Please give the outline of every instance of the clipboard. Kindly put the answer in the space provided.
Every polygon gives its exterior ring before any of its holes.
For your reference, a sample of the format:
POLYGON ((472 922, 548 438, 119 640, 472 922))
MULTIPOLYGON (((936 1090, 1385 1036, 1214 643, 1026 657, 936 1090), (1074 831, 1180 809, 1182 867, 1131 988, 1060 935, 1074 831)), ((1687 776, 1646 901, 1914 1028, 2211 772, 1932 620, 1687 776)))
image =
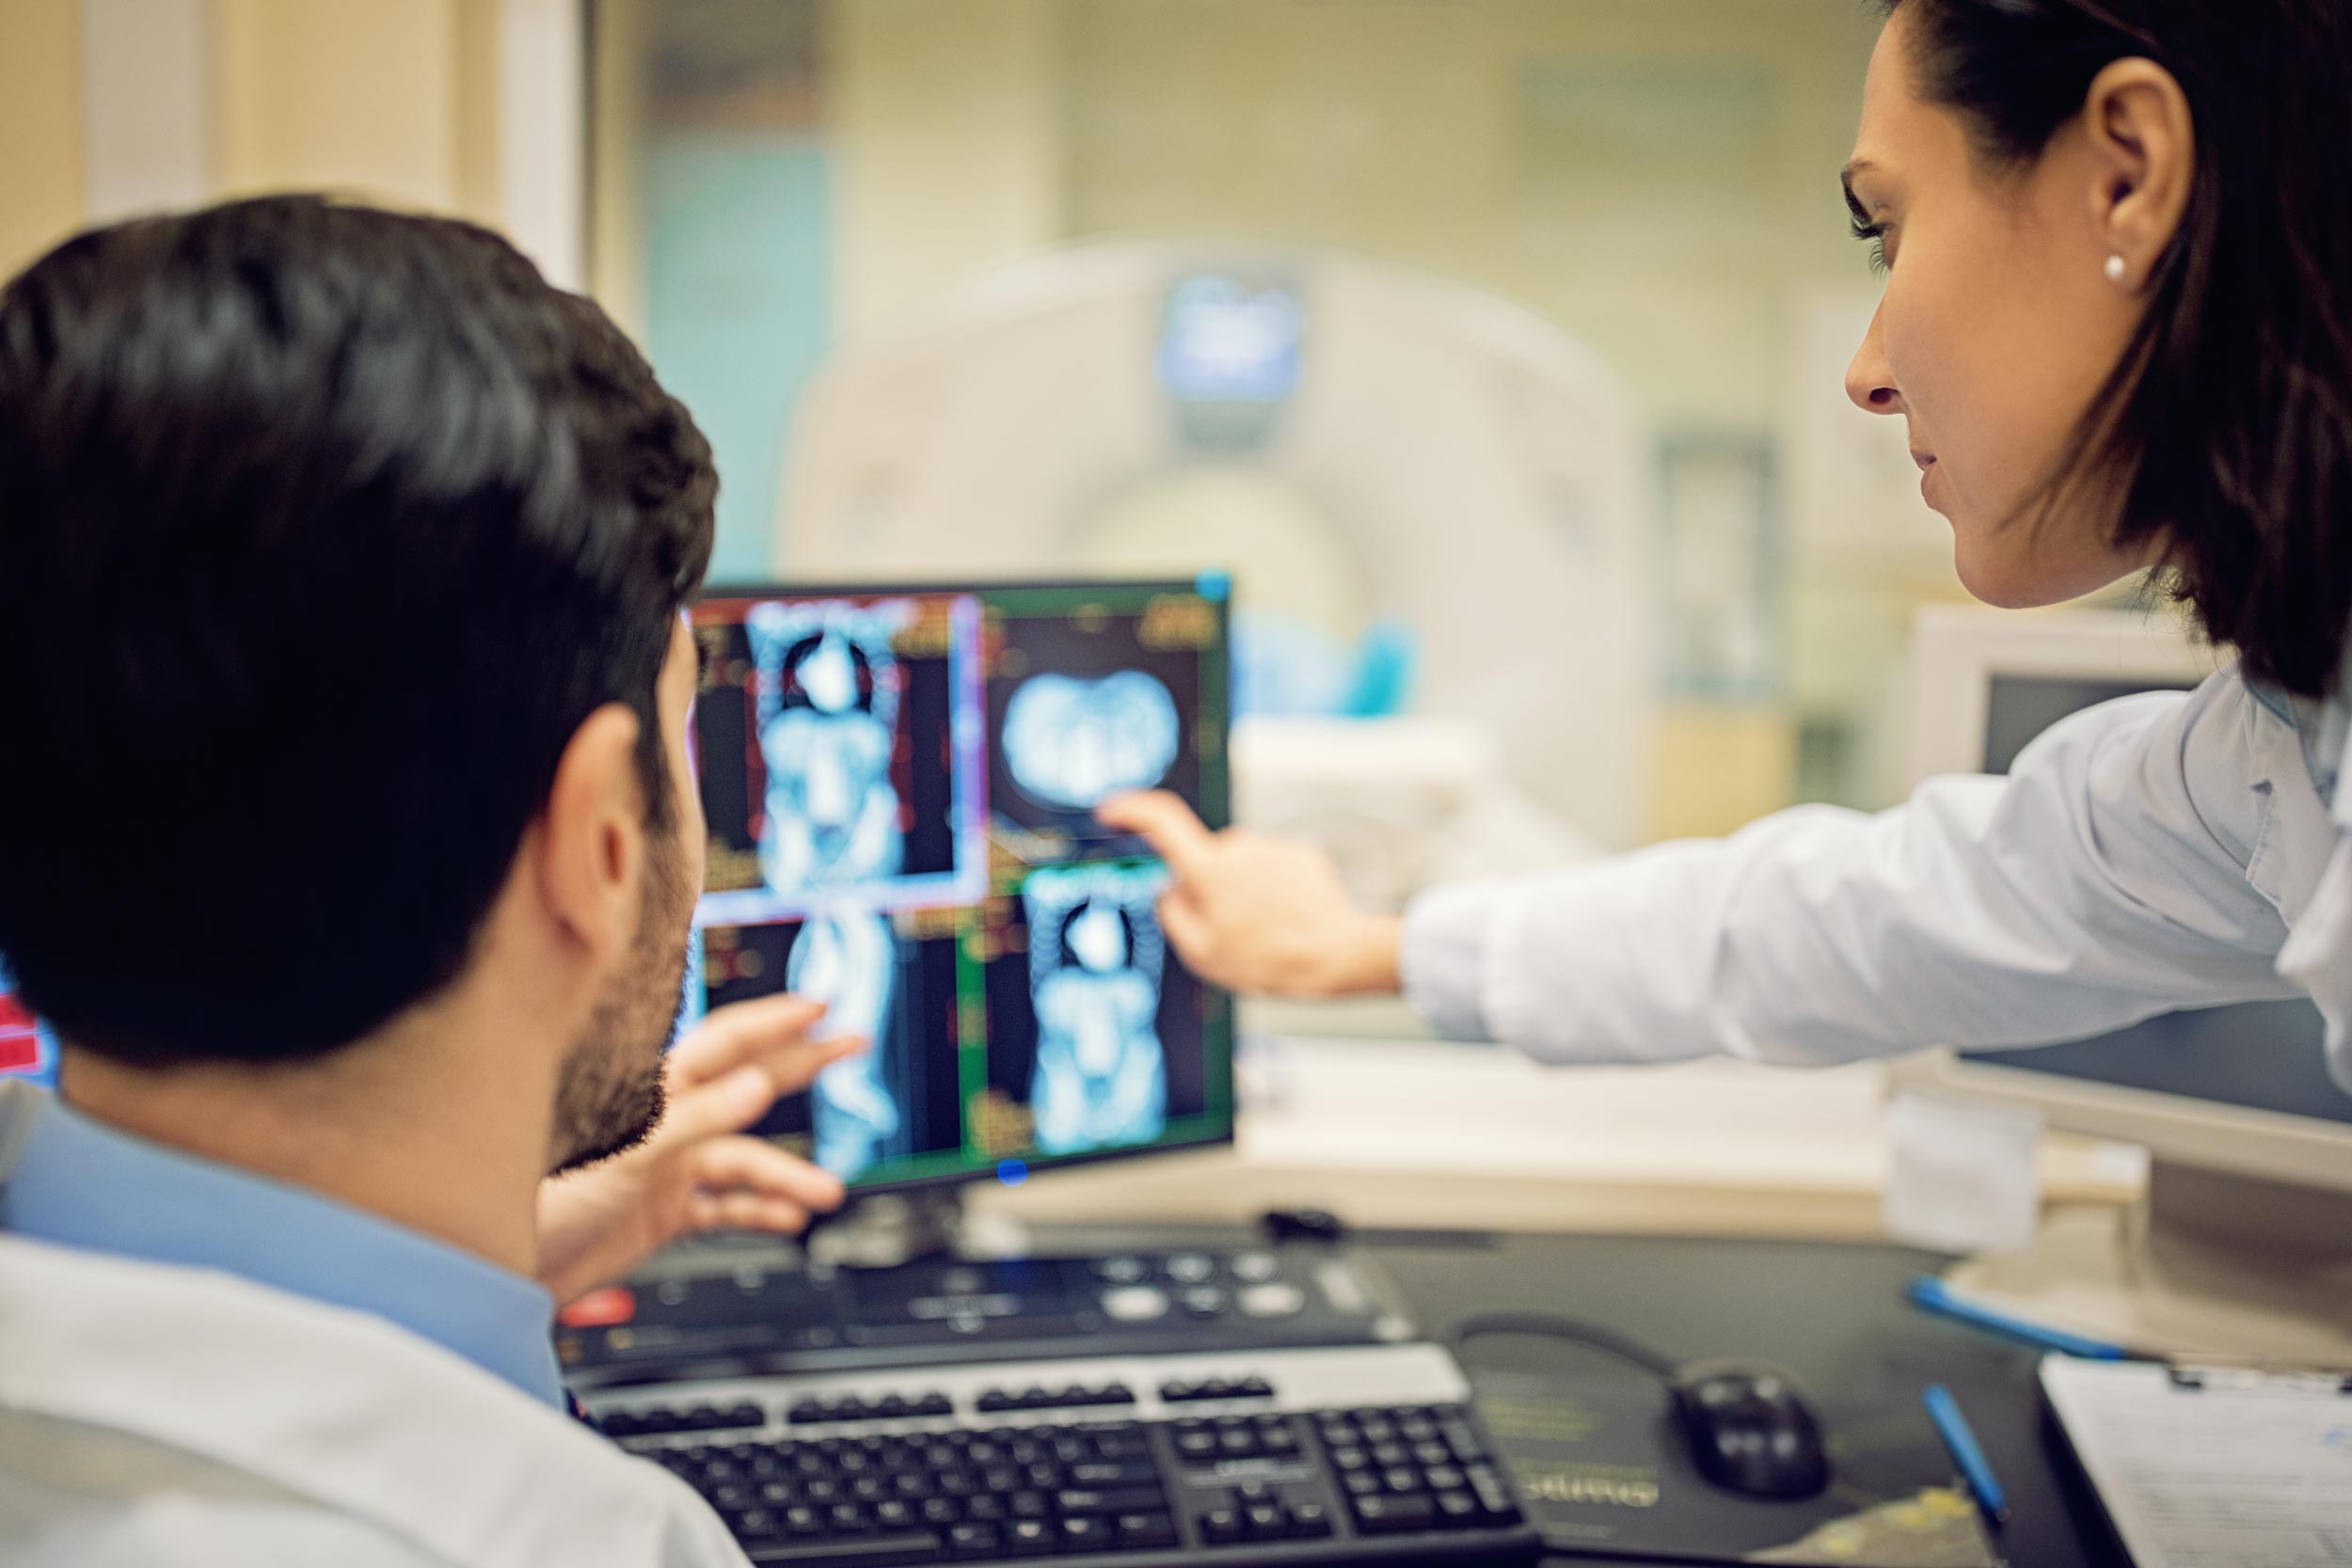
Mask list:
POLYGON ((2352 1560, 2352 1376, 2345 1373, 2079 1360, 2052 1354, 2039 1365, 2042 1393, 2135 1568, 2336 1568, 2352 1560))

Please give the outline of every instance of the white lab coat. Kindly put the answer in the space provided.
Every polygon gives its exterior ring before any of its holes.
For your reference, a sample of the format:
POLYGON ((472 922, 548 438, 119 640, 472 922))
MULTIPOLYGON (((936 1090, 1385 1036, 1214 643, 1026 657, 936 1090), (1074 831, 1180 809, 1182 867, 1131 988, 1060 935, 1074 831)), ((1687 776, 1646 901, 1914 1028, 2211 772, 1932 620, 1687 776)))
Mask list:
MULTIPOLYGON (((575 1420, 441 1347, 367 1314, 323 1305, 221 1273, 87 1253, 0 1234, 0 1563, 102 1568, 741 1568, 745 1558, 711 1509, 665 1469, 631 1457, 575 1420)), ((0 1092, 0 1168, 8 1164, 10 1099, 0 1092)))
POLYGON ((2334 784, 2344 765, 2344 709, 2258 697, 2233 670, 2186 693, 2143 693, 2082 711, 2036 740, 2008 776, 1929 780, 1904 805, 1874 816, 1813 805, 1774 815, 1724 840, 1669 844, 1563 873, 1490 879, 1431 891, 1407 909, 1403 959, 1407 998, 1447 1035, 1500 1039, 1553 1061, 1662 1061, 1719 1053, 1784 1063, 1836 1063, 1934 1044, 1990 1049, 2083 1037, 2176 1008, 2311 994, 2327 1018, 2332 1070, 2352 1088, 2352 793, 2334 784))

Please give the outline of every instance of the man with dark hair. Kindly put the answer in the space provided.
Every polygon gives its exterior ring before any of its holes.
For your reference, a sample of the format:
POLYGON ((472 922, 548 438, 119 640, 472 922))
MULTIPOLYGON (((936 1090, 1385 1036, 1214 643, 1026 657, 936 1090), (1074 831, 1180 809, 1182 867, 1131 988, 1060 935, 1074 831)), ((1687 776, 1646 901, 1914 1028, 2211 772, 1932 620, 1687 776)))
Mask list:
POLYGON ((809 1039, 818 1009, 788 999, 719 1014, 670 1053, 704 831, 685 743, 696 654, 679 615, 708 561, 715 478, 705 439, 612 324, 482 229, 306 198, 275 198, 122 225, 72 239, 0 291, 0 958, 64 1040, 60 1094, 0 1087, 0 1558, 11 1562, 739 1563, 719 1519, 667 1473, 624 1455, 569 1415, 548 1340, 552 1307, 691 1227, 720 1223, 793 1228, 841 1195, 832 1179, 736 1132, 853 1044, 809 1039))

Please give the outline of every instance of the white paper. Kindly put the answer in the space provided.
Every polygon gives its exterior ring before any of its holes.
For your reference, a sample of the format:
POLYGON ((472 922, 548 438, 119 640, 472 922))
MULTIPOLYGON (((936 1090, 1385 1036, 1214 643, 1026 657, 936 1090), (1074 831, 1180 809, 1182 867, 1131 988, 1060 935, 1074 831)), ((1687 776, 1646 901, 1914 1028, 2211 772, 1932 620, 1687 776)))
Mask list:
POLYGON ((1897 1093, 1886 1114, 1891 1160, 1882 1206, 1884 1223, 1892 1238, 1908 1244, 1963 1254, 2006 1254, 2028 1251, 2037 1234, 2041 1206, 2038 1155, 2041 1119, 2029 1111, 1910 1093, 1897 1093))
POLYGON ((2042 1382, 2068 1436, 2137 1568, 2336 1568, 2352 1560, 2352 1396, 2338 1391, 2340 1377, 2221 1375, 2201 1390, 2180 1389, 2160 1365, 2081 1362, 2053 1356, 2042 1362, 2042 1382))

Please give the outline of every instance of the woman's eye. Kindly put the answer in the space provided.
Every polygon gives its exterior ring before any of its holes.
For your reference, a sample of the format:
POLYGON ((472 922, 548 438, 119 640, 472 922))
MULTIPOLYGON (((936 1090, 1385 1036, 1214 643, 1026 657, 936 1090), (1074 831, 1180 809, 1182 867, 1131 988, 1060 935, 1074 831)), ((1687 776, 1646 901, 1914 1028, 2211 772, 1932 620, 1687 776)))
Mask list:
POLYGON ((1851 231, 1856 239, 1868 242, 1870 246, 1869 259, 1872 269, 1880 273, 1887 272, 1889 265, 1885 244, 1886 226, 1882 223, 1866 223, 1856 218, 1851 224, 1851 231))

